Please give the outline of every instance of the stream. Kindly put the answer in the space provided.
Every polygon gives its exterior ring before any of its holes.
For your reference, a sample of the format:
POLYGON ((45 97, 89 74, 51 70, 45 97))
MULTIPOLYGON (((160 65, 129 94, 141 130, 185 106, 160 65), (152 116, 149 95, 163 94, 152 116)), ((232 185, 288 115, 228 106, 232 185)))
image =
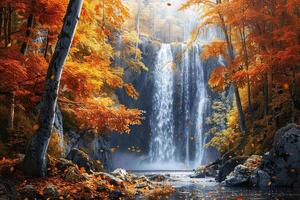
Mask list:
MULTIPOLYGON (((259 189, 243 187, 226 187, 222 186, 213 179, 215 178, 192 178, 188 177, 194 172, 190 171, 183 171, 175 170, 173 171, 142 171, 134 172, 135 174, 148 176, 156 174, 160 174, 170 178, 163 183, 169 183, 177 190, 171 196, 164 199, 175 200, 179 199, 190 200, 194 200, 198 199, 205 200, 274 200, 300 200, 300 192, 299 188, 297 189, 285 188, 269 189, 259 189)), ((135 199, 142 199, 144 198, 138 197, 135 199)))

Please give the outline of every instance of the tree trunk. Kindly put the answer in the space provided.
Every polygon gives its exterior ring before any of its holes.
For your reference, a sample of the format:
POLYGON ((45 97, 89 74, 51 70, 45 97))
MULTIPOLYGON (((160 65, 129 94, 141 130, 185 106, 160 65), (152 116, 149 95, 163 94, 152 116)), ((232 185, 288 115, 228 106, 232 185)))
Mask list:
MULTIPOLYGON (((31 29, 33 28, 34 20, 34 15, 32 14, 30 14, 29 18, 28 16, 27 25, 26 36, 28 39, 31 35, 31 29)), ((26 41, 24 41, 21 47, 21 53, 25 55, 27 53, 28 47, 28 42, 26 41)))
MULTIPOLYGON (((244 54, 244 61, 246 68, 247 72, 249 72, 249 60, 247 47, 246 40, 245 29, 244 26, 242 30, 238 30, 240 31, 240 35, 242 43, 242 47, 244 54)), ((247 95, 248 111, 252 121, 253 127, 257 126, 255 124, 255 120, 253 112, 252 104, 251 99, 251 88, 249 75, 247 73, 247 95)))
POLYGON ((8 124, 8 128, 12 130, 14 129, 14 124, 15 108, 15 92, 12 92, 10 95, 10 111, 8 124))
MULTIPOLYGON (((233 81, 234 90, 235 94, 236 104, 238 110, 239 120, 239 126, 242 133, 247 133, 248 129, 246 124, 245 117, 242 106, 239 91, 237 86, 233 81)), ((231 44, 231 40, 228 34, 227 28, 225 24, 225 21, 221 14, 219 14, 222 26, 222 29, 224 33, 228 51, 231 62, 232 63, 234 63, 235 57, 232 42, 231 44)), ((220 1, 216 1, 219 3, 220 3, 220 1)))
POLYGON ((239 124, 241 132, 245 134, 248 130, 247 131, 247 127, 244 114, 242 106, 239 92, 238 88, 235 83, 233 83, 235 95, 236 105, 238 110, 238 114, 239 124))
POLYGON ((47 167, 46 154, 52 130, 53 126, 58 95, 60 81, 65 61, 69 52, 79 18, 82 6, 83 0, 70 0, 66 14, 64 19, 64 23, 56 46, 54 54, 49 65, 45 83, 45 91, 43 97, 42 105, 39 116, 39 128, 36 133, 32 138, 26 152, 23 164, 23 169, 25 174, 32 176, 45 176, 47 171, 47 167))

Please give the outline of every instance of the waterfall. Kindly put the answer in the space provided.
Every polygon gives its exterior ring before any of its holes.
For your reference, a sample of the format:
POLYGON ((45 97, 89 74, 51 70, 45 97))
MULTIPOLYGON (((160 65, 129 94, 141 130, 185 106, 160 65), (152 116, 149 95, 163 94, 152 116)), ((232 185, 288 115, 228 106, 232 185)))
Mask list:
POLYGON ((193 45, 188 51, 185 44, 180 44, 180 50, 182 57, 180 61, 175 61, 171 48, 171 44, 162 44, 157 56, 155 68, 153 73, 154 83, 154 88, 152 102, 152 112, 150 120, 151 134, 150 149, 149 156, 152 163, 163 161, 165 164, 174 161, 182 163, 181 168, 190 168, 200 165, 203 161, 205 137, 203 133, 203 128, 205 107, 207 103, 206 98, 206 86, 204 78, 204 73, 203 64, 199 56, 202 47, 198 44, 193 45), (174 70, 172 63, 177 63, 174 70))
POLYGON ((170 161, 174 160, 175 145, 174 144, 174 130, 173 107, 173 85, 174 81, 173 72, 173 57, 170 44, 162 44, 160 51, 158 53, 157 59, 154 71, 154 93, 152 101, 152 112, 150 126, 151 130, 150 153, 150 157, 151 161, 170 161))
MULTIPOLYGON (((203 132, 203 126, 204 122, 203 115, 204 114, 207 103, 207 96, 206 85, 204 80, 204 76, 203 63, 199 56, 196 56, 194 62, 197 67, 197 88, 196 99, 197 104, 196 113, 195 133, 196 153, 195 157, 196 157, 195 161, 195 165, 201 165, 203 162, 203 158, 204 154, 206 137, 203 132)), ((195 53, 196 55, 200 55, 200 49, 199 45, 195 45, 195 53)))

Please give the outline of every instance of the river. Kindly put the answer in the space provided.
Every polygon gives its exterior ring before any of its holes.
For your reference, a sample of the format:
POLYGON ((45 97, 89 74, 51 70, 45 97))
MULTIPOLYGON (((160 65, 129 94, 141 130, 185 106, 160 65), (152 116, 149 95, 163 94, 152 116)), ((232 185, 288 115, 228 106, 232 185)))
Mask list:
MULTIPOLYGON (((179 199, 188 200, 198 200, 196 199, 205 200, 300 200, 300 189, 281 188, 273 189, 268 188, 266 189, 259 189, 243 187, 225 187, 216 182, 213 178, 192 178, 188 177, 194 172, 190 171, 139 171, 134 174, 149 176, 155 174, 160 174, 168 177, 168 180, 164 183, 170 183, 176 190, 171 196, 164 199, 175 200, 179 199)), ((140 197, 135 198, 138 199, 145 199, 140 197)))

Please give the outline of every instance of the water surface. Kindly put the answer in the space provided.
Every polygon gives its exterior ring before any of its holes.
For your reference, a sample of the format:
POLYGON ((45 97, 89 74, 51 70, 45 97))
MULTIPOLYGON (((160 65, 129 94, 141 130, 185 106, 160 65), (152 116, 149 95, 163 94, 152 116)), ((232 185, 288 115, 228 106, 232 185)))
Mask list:
POLYGON ((177 191, 169 197, 164 199, 176 200, 178 199, 191 200, 197 199, 214 200, 274 200, 300 200, 300 188, 296 189, 286 188, 269 189, 264 189, 241 187, 226 187, 222 186, 213 179, 215 178, 206 178, 194 179, 188 177, 193 173, 190 171, 141 171, 135 173, 139 174, 143 174, 147 176, 153 174, 160 174, 170 176, 170 180, 166 182, 172 184, 177 191))

